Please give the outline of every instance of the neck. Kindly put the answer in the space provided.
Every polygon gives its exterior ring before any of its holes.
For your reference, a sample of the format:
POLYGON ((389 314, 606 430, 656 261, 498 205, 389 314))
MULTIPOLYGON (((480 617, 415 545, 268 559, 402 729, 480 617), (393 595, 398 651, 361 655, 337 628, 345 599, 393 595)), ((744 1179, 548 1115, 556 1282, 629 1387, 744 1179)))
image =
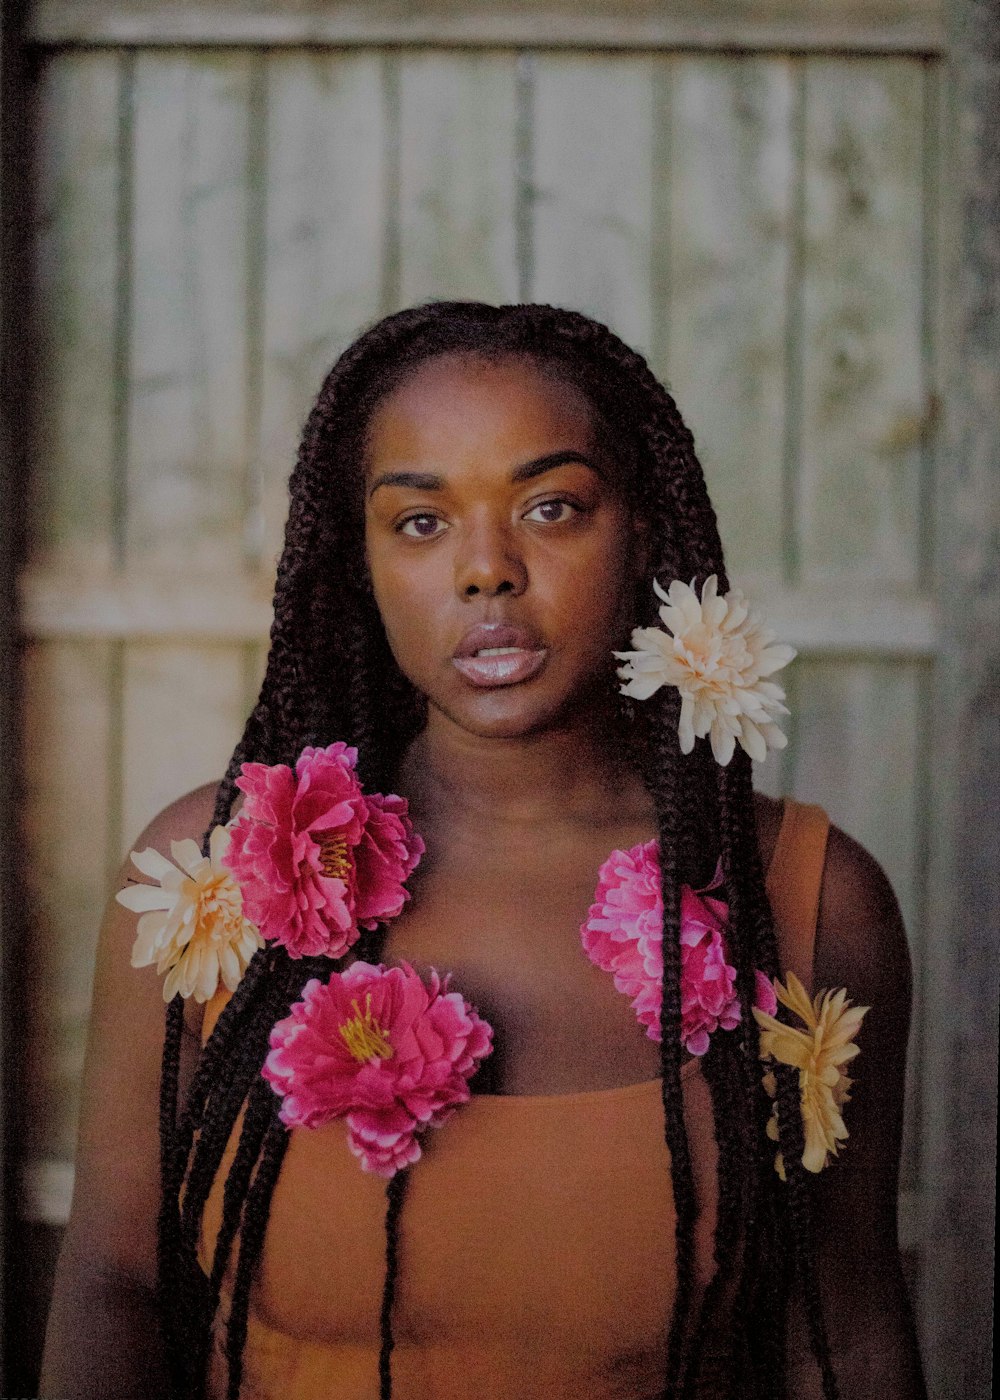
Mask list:
POLYGON ((621 722, 611 708, 593 708, 537 733, 506 738, 471 735, 431 706, 426 727, 408 749, 399 772, 399 789, 408 796, 415 818, 425 820, 437 812, 447 812, 449 821, 472 821, 488 825, 549 826, 553 821, 587 819, 618 805, 641 781, 626 759, 621 722))

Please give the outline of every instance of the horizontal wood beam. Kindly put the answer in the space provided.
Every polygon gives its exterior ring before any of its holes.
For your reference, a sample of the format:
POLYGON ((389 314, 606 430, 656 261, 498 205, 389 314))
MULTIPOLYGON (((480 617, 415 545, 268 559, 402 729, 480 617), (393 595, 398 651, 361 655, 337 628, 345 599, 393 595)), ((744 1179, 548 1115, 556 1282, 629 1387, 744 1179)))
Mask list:
POLYGON ((504 0, 354 0, 305 0, 283 5, 261 0, 37 0, 30 8, 29 39, 48 45, 234 45, 343 46, 394 45, 654 49, 931 53, 944 52, 946 40, 940 0, 708 0, 620 0, 612 6, 604 0, 504 0))
MULTIPOLYGON (((271 578, 248 579, 240 585, 207 578, 202 584, 187 578, 117 576, 87 580, 29 573, 20 580, 22 628, 29 638, 41 640, 104 639, 151 639, 242 642, 266 642, 271 622, 271 578)), ((780 638, 806 653, 932 659, 936 649, 938 629, 935 605, 925 597, 827 589, 787 590, 758 586, 746 590, 780 638)))

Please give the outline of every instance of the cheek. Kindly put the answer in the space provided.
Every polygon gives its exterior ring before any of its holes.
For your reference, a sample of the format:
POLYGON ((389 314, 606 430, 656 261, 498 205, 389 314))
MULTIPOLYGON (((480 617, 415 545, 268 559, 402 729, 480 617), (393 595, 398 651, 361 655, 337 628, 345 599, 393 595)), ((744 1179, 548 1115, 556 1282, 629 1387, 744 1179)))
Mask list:
POLYGON ((569 621, 575 622, 573 630, 589 631, 615 640, 624 625, 631 625, 634 619, 637 578, 628 540, 616 532, 611 537, 593 541, 593 547, 572 558, 549 561, 550 567, 537 570, 536 575, 539 593, 547 594, 551 605, 569 621))
POLYGON ((375 600, 394 658, 411 680, 420 669, 420 663, 429 657, 428 638, 436 619, 440 617, 442 600, 440 571, 425 566, 415 567, 412 559, 404 566, 379 556, 377 551, 369 555, 368 565, 375 600))

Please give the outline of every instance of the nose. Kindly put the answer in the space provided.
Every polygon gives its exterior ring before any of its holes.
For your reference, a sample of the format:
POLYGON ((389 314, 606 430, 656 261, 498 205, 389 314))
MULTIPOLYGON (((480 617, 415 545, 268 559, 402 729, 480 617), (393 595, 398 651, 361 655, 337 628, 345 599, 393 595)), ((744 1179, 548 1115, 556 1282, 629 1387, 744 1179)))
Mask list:
POLYGON ((455 560, 455 579, 457 592, 462 596, 468 598, 484 595, 491 597, 505 594, 520 595, 527 585, 527 571, 523 560, 508 530, 493 522, 482 522, 467 530, 455 560))

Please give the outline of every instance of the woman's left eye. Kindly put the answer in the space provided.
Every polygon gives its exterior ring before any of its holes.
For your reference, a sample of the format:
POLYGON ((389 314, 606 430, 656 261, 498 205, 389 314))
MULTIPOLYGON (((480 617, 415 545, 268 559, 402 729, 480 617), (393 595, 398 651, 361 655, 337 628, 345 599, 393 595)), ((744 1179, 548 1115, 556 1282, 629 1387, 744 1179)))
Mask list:
POLYGON ((546 523, 561 523, 570 519, 572 515, 578 513, 578 508, 568 501, 563 499, 554 499, 540 503, 527 512, 524 518, 528 520, 534 520, 546 523))

